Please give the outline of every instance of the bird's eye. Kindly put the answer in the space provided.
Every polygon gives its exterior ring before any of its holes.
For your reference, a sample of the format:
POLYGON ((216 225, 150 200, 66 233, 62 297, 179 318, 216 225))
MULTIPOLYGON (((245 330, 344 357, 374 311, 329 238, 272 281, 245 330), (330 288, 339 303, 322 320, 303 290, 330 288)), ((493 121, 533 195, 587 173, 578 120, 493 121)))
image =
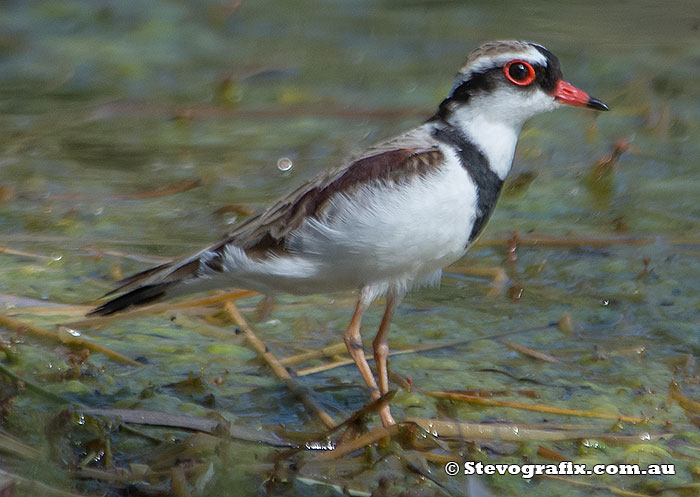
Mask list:
POLYGON ((513 60, 504 65, 504 73, 507 79, 518 86, 526 86, 530 84, 534 81, 536 76, 534 68, 529 63, 522 60, 513 60))

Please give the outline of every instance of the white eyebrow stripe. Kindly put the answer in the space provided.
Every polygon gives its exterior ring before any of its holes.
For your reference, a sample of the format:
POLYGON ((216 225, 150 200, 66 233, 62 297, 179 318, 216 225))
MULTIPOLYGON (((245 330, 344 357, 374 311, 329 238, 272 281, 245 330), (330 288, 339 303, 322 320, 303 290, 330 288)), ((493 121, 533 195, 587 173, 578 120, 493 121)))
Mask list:
POLYGON ((468 80, 472 74, 479 73, 491 68, 503 65, 514 59, 522 59, 534 64, 547 65, 547 59, 542 53, 535 49, 524 52, 520 51, 508 52, 489 57, 484 57, 481 59, 462 67, 459 74, 463 82, 468 80))

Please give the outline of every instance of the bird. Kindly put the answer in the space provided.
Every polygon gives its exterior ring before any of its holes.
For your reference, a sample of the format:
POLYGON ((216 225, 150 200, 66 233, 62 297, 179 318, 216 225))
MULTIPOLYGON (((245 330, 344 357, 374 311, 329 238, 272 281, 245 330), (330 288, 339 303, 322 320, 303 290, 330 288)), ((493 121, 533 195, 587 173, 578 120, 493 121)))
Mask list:
MULTIPOLYGON (((447 97, 440 103, 436 113, 415 128, 374 145, 334 167, 325 170, 254 215, 237 224, 221 240, 195 253, 142 271, 119 282, 120 286, 103 297, 113 297, 92 310, 87 316, 107 315, 156 300, 224 287, 244 288, 266 294, 315 294, 356 290, 357 301, 343 340, 374 401, 389 393, 387 361, 389 328, 393 315, 407 292, 417 287, 438 285, 444 267, 460 259, 479 237, 494 209, 503 184, 511 168, 518 138, 524 122, 535 115, 567 105, 606 111, 608 106, 563 79, 558 58, 542 45, 525 41, 490 41, 475 48, 465 60, 447 97), (372 302, 384 295, 385 309, 372 345, 377 375, 373 373, 366 358, 360 332, 361 318, 372 302)), ((379 402, 379 415, 385 428, 395 424, 388 402, 379 402)))

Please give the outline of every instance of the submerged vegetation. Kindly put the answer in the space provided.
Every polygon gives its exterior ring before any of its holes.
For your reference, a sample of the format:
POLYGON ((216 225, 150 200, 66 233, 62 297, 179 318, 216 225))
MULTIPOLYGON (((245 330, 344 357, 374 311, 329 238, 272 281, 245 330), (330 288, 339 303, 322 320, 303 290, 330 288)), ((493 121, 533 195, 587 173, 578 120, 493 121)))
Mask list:
MULTIPOLYGON (((628 9, 602 2, 577 5, 531 2, 501 7, 443 2, 365 2, 364 7, 336 2, 204 2, 100 3, 77 1, 7 2, 0 18, 0 446, 0 496, 127 496, 317 495, 396 496, 589 495, 593 492, 619 496, 696 495, 700 487, 700 369, 697 364, 700 227, 696 196, 700 150, 697 16, 693 2, 676 2, 660 13, 655 2, 640 2, 631 20, 628 9), (523 131, 514 171, 488 229, 469 255, 445 271, 441 288, 412 293, 396 316, 391 337, 391 393, 371 405, 341 341, 353 303, 352 295, 268 298, 240 289, 161 303, 106 318, 84 318, 96 299, 128 274, 216 239, 230 225, 326 166, 431 114, 467 51, 486 39, 518 37, 540 41, 560 53, 566 78, 608 102, 613 110, 597 118, 576 110, 541 116, 523 131), (446 465, 452 461, 491 464, 659 464, 661 474, 555 475, 447 475, 446 465), (399 425, 382 429, 375 411, 389 399, 399 425)), ((367 339, 381 316, 369 311, 365 333, 367 339)))

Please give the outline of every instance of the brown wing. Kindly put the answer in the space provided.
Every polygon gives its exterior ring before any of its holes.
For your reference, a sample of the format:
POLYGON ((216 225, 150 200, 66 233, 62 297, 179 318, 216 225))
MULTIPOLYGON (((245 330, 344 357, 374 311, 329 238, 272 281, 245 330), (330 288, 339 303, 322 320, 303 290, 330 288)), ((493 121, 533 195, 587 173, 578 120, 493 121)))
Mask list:
POLYGON ((382 150, 379 146, 368 150, 376 153, 362 157, 342 167, 327 170, 271 205, 265 210, 241 223, 223 240, 191 256, 145 270, 122 281, 120 286, 108 294, 125 293, 91 311, 90 315, 110 314, 129 306, 148 302, 162 298, 185 281, 192 281, 203 275, 224 270, 223 258, 226 246, 232 244, 253 255, 262 255, 271 251, 284 251, 285 237, 303 223, 304 219, 320 214, 333 196, 341 192, 349 194, 363 185, 379 181, 387 185, 398 184, 420 176, 424 176, 437 169, 444 158, 441 152, 434 147, 382 150))
POLYGON ((273 204, 260 214, 249 219, 237 226, 219 246, 232 243, 245 250, 266 249, 283 246, 285 236, 300 226, 305 218, 315 216, 322 211, 332 196, 341 192, 349 194, 362 185, 378 181, 389 184, 404 182, 417 176, 427 174, 442 162, 442 153, 436 148, 423 149, 415 148, 403 148, 383 152, 358 159, 346 166, 326 171, 273 204))

